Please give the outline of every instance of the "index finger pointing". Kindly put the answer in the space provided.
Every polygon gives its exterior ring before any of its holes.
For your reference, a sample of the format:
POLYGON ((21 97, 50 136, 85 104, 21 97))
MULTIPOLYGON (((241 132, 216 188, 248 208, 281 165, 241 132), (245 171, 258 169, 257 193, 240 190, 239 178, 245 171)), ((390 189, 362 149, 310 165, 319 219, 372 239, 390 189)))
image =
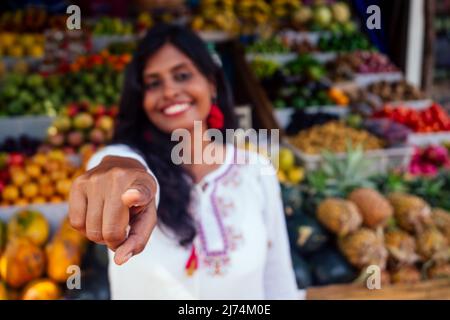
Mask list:
POLYGON ((146 209, 140 213, 134 216, 130 224, 130 231, 127 240, 116 249, 114 260, 116 264, 120 265, 128 261, 133 256, 143 251, 157 222, 157 217, 155 201, 152 201, 146 209))

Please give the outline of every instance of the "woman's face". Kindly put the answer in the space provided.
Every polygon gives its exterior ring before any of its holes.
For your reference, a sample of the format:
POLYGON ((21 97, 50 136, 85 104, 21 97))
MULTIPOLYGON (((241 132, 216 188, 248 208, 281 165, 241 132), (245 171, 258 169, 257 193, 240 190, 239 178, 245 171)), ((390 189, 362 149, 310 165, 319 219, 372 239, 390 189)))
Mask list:
POLYGON ((151 122, 162 131, 166 133, 170 133, 179 128, 192 130, 194 126, 194 121, 202 121, 203 128, 206 128, 206 119, 210 110, 212 97, 215 97, 215 87, 196 67, 189 57, 172 45, 168 43, 163 46, 153 55, 149 58, 143 71, 143 78, 145 90, 143 104, 144 109, 151 122))

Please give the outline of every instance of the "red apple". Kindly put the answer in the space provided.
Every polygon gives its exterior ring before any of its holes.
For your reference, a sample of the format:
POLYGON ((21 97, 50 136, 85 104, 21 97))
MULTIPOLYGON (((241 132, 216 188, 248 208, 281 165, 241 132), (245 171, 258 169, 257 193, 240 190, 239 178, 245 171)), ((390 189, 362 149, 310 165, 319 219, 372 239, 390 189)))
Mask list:
POLYGON ((48 138, 49 141, 52 146, 57 147, 62 146, 64 143, 64 135, 60 133, 56 133, 58 134, 50 135, 48 138))
POLYGON ((105 131, 106 132, 110 132, 113 130, 114 126, 114 121, 112 117, 106 115, 101 117, 97 120, 96 125, 97 127, 105 131))
POLYGON ((16 152, 13 152, 9 154, 8 165, 12 165, 21 166, 24 164, 24 155, 21 154, 16 152))
POLYGON ((94 128, 90 133, 90 141, 95 144, 103 144, 105 141, 105 135, 103 131, 99 128, 94 128))

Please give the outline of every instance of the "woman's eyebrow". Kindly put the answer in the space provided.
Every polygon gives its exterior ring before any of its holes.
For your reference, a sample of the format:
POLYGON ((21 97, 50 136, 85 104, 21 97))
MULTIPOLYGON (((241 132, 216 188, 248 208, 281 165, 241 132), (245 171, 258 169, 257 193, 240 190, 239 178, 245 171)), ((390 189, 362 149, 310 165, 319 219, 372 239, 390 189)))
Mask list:
POLYGON ((188 64, 185 62, 181 62, 183 63, 178 64, 171 68, 172 71, 176 71, 180 69, 188 67, 188 64))
MULTIPOLYGON (((180 69, 188 67, 188 65, 186 62, 182 62, 170 68, 172 69, 170 69, 173 73, 173 71, 177 71, 180 69)), ((152 72, 150 73, 144 73, 144 79, 155 78, 159 76, 159 73, 157 72, 152 72)))

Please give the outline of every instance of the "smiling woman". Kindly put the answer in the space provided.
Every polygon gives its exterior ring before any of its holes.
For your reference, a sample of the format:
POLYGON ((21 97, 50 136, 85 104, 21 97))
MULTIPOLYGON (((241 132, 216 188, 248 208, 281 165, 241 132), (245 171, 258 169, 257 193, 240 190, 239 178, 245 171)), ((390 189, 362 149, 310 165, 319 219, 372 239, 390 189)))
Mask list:
MULTIPOLYGON (((180 129, 191 132, 189 140, 195 139, 194 128, 199 122, 202 133, 211 128, 219 129, 225 137, 225 130, 235 128, 231 96, 221 68, 214 61, 200 38, 190 31, 179 26, 161 25, 150 30, 139 46, 127 70, 113 145, 108 146, 93 156, 88 165, 89 171, 73 183, 68 210, 72 225, 93 241, 106 244, 110 249, 111 261, 109 271, 112 298, 118 299, 235 299, 296 298, 296 289, 278 183, 274 169, 267 160, 254 153, 245 154, 232 145, 207 140, 200 142, 202 152, 213 145, 224 153, 221 163, 174 164, 170 154, 176 142, 171 141, 171 134, 180 129), (216 121, 208 121, 213 115, 216 121), (237 161, 244 158, 249 162, 237 161)), ((193 141, 187 141, 192 146, 197 144, 193 141)))

